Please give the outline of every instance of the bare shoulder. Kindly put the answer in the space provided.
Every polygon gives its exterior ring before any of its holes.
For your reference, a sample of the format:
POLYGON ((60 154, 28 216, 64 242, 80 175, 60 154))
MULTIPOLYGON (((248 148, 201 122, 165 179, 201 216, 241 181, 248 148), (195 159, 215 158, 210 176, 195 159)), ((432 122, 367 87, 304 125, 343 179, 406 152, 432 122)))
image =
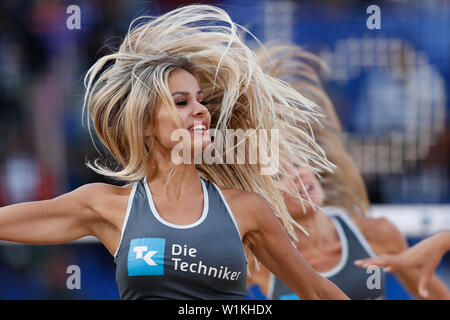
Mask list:
POLYGON ((243 236, 248 232, 254 230, 259 223, 258 221, 263 220, 266 215, 271 213, 271 208, 268 202, 264 198, 264 197, 255 192, 236 189, 232 189, 221 187, 219 186, 225 199, 228 203, 231 210, 238 224, 240 231, 243 236))
POLYGON ((64 206, 74 206, 78 208, 77 212, 83 212, 88 213, 83 215, 88 219, 84 221, 90 230, 90 234, 96 236, 105 246, 111 254, 114 254, 119 242, 122 226, 126 212, 129 197, 132 190, 132 183, 124 186, 119 186, 103 183, 92 183, 81 186, 73 191, 59 197, 60 200, 64 206))
POLYGON ((130 184, 123 186, 117 186, 109 184, 103 183, 89 183, 81 186, 71 192, 67 194, 72 198, 77 200, 82 201, 86 204, 93 205, 96 203, 105 201, 115 197, 126 196, 130 194, 132 185, 130 184))
POLYGON ((224 196, 231 199, 236 199, 244 200, 248 199, 253 196, 258 195, 257 193, 249 191, 239 189, 235 189, 229 188, 222 186, 218 186, 224 196))
POLYGON ((266 208, 270 205, 268 203, 262 196, 255 192, 237 189, 232 189, 219 186, 225 198, 231 207, 232 203, 236 207, 243 209, 247 212, 252 212, 257 211, 264 208, 266 208))
POLYGON ((352 216, 351 219, 357 226, 374 250, 376 254, 392 254, 400 252, 404 250, 408 247, 407 241, 398 228, 387 218, 378 218, 356 217, 352 216))
POLYGON ((110 184, 104 183, 90 183, 81 186, 74 190, 78 190, 81 192, 91 192, 110 193, 114 193, 118 194, 128 192, 125 190, 131 190, 132 184, 127 184, 123 186, 118 186, 110 184))
MULTIPOLYGON (((117 218, 117 212, 124 212, 126 209, 128 198, 132 189, 132 184, 128 184, 123 186, 119 186, 103 183, 92 183, 83 185, 66 195, 68 197, 84 206, 89 208, 95 212, 101 217, 109 221, 114 223, 117 218)), ((120 217, 118 221, 120 223, 120 217)))

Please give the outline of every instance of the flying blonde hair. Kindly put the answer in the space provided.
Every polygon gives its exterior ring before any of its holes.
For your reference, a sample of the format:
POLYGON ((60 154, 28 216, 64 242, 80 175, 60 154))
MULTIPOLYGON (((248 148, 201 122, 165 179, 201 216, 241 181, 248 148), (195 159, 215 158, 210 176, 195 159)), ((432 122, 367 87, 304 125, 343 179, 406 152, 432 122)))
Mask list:
POLYGON ((304 50, 299 46, 291 44, 282 45, 274 43, 265 45, 265 49, 257 51, 258 62, 266 72, 287 82, 303 95, 317 104, 320 109, 320 113, 324 115, 320 126, 312 124, 314 136, 325 152, 328 160, 335 165, 333 172, 323 172, 320 180, 324 193, 324 205, 340 207, 352 215, 368 216, 370 205, 365 185, 358 169, 350 155, 345 148, 342 126, 331 101, 324 90, 321 78, 322 74, 328 71, 327 66, 324 61, 317 56, 304 50))
MULTIPOLYGON (((285 157, 293 162, 310 168, 317 174, 332 170, 333 165, 327 160, 322 149, 312 137, 311 123, 319 124, 316 105, 286 83, 265 73, 257 63, 255 54, 241 39, 242 32, 249 32, 231 20, 228 14, 220 8, 207 5, 192 5, 179 8, 159 17, 141 17, 133 21, 125 38, 118 51, 100 58, 89 70, 85 78, 86 91, 83 112, 88 114, 88 130, 93 125, 97 135, 109 153, 112 166, 101 164, 99 159, 87 164, 94 171, 107 177, 123 181, 134 181, 142 179, 152 165, 156 165, 153 155, 152 138, 149 144, 145 142, 144 129, 154 121, 155 107, 159 101, 170 110, 174 120, 180 127, 175 106, 168 87, 168 78, 171 72, 177 69, 184 69, 196 76, 208 102, 211 115, 211 127, 223 131, 227 129, 279 129, 279 157, 285 157)), ((289 191, 279 183, 279 176, 260 175, 263 165, 259 158, 257 164, 197 164, 196 168, 201 176, 227 188, 254 191, 266 199, 292 238, 296 239, 294 226, 301 227, 292 219, 287 210, 280 190, 289 191)), ((283 172, 284 168, 280 166, 279 170, 283 172)))

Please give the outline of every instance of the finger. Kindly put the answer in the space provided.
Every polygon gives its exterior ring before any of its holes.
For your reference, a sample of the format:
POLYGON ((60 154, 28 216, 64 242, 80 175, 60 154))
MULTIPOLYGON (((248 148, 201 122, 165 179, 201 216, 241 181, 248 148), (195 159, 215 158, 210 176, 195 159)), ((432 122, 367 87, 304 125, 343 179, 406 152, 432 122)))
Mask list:
POLYGON ((355 260, 354 263, 357 266, 363 268, 367 268, 372 265, 374 265, 384 267, 389 265, 388 261, 387 260, 388 257, 386 256, 379 256, 381 257, 374 258, 370 258, 358 260, 355 260))
POLYGON ((377 264, 377 263, 376 259, 368 258, 370 259, 355 260, 354 263, 357 266, 362 268, 366 268, 371 265, 377 264))
POLYGON ((388 267, 383 268, 383 271, 387 273, 391 273, 395 270, 394 269, 392 266, 388 266, 388 267))
POLYGON ((422 297, 427 298, 429 297, 428 286, 430 280, 432 276, 433 272, 429 270, 425 270, 425 268, 421 273, 419 281, 419 288, 418 286, 419 293, 422 297))

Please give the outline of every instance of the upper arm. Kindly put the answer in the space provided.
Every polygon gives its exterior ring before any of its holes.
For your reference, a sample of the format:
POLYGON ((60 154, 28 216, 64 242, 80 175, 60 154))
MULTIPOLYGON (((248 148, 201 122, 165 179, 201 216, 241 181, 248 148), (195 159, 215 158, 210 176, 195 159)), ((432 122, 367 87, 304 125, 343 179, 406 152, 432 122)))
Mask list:
POLYGON ((330 282, 315 272, 301 255, 299 251, 296 249, 278 218, 276 217, 268 203, 259 195, 253 194, 245 200, 248 216, 252 221, 250 230, 244 235, 243 240, 248 246, 259 261, 267 268, 291 288, 301 299, 322 298, 344 298, 345 296, 330 282))
POLYGON ((93 231, 92 227, 100 217, 93 208, 92 203, 92 199, 101 193, 101 187, 97 184, 89 184, 81 187, 73 191, 49 200, 27 202, 12 205, 0 208, 0 240, 38 244, 51 244, 68 242, 88 235, 92 235, 93 231))
POLYGON ((359 221, 356 221, 359 228, 373 249, 376 255, 387 254, 396 254, 408 249, 408 244, 405 238, 398 228, 387 218, 378 218, 374 219, 363 218, 359 221))
POLYGON ((262 200, 256 197, 253 199, 247 199, 248 205, 247 215, 251 223, 248 231, 243 236, 243 241, 258 259, 260 261, 273 272, 276 269, 281 269, 279 263, 274 263, 279 259, 284 260, 296 250, 292 250, 294 247, 287 233, 284 229, 281 223, 271 211, 270 207, 262 200), (280 250, 273 250, 276 248, 280 250))

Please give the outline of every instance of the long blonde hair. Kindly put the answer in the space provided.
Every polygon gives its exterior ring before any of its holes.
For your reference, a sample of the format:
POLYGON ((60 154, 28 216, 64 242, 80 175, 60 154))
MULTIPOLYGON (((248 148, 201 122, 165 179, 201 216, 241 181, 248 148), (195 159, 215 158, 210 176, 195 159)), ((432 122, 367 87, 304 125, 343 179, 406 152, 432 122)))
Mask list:
POLYGON ((321 126, 313 124, 314 137, 326 153, 327 159, 335 165, 333 172, 322 172, 321 183, 325 194, 324 205, 339 207, 345 209, 349 214, 366 216, 369 212, 369 201, 365 185, 358 169, 350 155, 345 148, 343 130, 333 104, 324 90, 321 78, 323 73, 327 72, 327 65, 317 56, 304 50, 299 46, 291 44, 280 45, 280 44, 265 44, 265 48, 257 51, 258 62, 266 72, 287 82, 303 95, 317 104, 324 116, 321 121, 321 126))
MULTIPOLYGON (((308 167, 318 174, 332 170, 332 165, 326 158, 322 149, 312 137, 311 124, 318 123, 319 114, 316 105, 286 83, 265 73, 257 63, 255 53, 240 40, 241 32, 249 32, 233 22, 227 13, 219 8, 207 5, 192 5, 179 8, 156 18, 142 17, 133 21, 125 38, 118 51, 101 58, 90 68, 85 78, 86 92, 83 113, 87 110, 97 135, 112 157, 114 168, 102 164, 97 160, 88 166, 99 174, 122 181, 134 181, 142 179, 153 162, 152 143, 145 144, 144 127, 153 121, 154 108, 158 100, 168 107, 177 122, 176 111, 168 86, 169 73, 178 68, 183 68, 195 75, 209 103, 212 118, 211 127, 219 130, 232 129, 279 129, 279 157, 284 157, 295 163, 308 167)), ((226 188, 239 189, 256 192, 266 199, 291 236, 296 239, 293 226, 301 227, 292 219, 287 210, 280 189, 291 193, 282 186, 277 175, 260 175, 262 164, 259 159, 256 164, 200 164, 195 165, 200 175, 226 188)), ((91 125, 88 117, 89 133, 91 125)), ((286 170, 280 165, 280 171, 286 170)))

